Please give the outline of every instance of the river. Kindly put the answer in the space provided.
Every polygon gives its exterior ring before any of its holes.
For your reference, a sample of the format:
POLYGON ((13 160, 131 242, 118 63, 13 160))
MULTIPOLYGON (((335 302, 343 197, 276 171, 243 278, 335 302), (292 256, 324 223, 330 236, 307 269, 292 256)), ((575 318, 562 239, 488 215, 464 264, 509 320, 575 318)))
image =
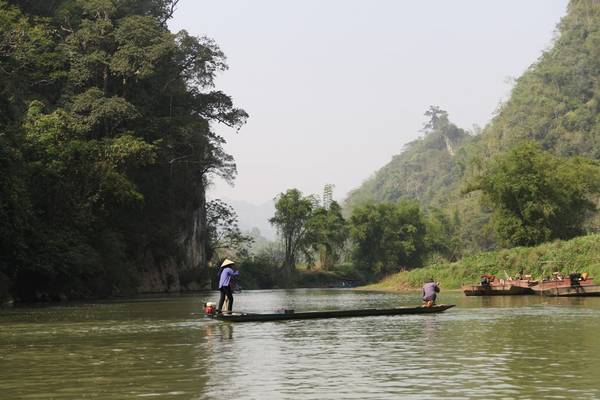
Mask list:
MULTIPOLYGON (((442 292, 441 302, 458 305, 442 314, 234 324, 209 320, 191 314, 200 310, 203 301, 217 299, 216 291, 197 295, 6 309, 0 311, 0 396, 1 400, 22 399, 334 399, 514 399, 600 399, 600 299, 556 299, 531 296, 483 298, 466 298, 459 292, 442 292)), ((246 291, 236 296, 234 308, 257 312, 286 307, 297 311, 418 305, 418 293, 380 293, 337 289, 323 290, 300 290, 246 291)))

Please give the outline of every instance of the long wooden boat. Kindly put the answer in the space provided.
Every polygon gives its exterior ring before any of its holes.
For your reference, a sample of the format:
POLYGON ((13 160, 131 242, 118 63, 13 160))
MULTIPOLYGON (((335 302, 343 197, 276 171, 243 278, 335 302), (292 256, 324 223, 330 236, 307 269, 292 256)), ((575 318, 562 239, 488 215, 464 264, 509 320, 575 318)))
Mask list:
POLYGON ((208 317, 222 321, 235 322, 260 322, 290 320, 314 319, 339 318, 377 316, 390 315, 425 314, 440 313, 456 305, 437 305, 430 307, 409 307, 385 309, 370 309, 348 310, 324 311, 299 312, 265 313, 242 313, 220 314, 209 314, 208 317))
POLYGON ((466 296, 486 296, 527 295, 534 294, 532 289, 537 283, 537 281, 527 280, 499 280, 486 285, 481 284, 462 286, 463 291, 466 296))
POLYGON ((600 285, 587 285, 583 286, 573 286, 553 288, 548 289, 542 293, 544 296, 559 297, 583 297, 600 296, 600 285))
POLYGON ((531 289, 537 294, 554 297, 577 297, 600 296, 600 285, 595 284, 591 278, 588 278, 584 280, 573 280, 569 278, 563 278, 565 279, 544 280, 531 289))
POLYGON ((463 286, 463 291, 466 296, 499 296, 522 295, 528 295, 533 294, 532 289, 518 286, 508 285, 496 285, 492 286, 482 285, 475 285, 471 286, 463 286))

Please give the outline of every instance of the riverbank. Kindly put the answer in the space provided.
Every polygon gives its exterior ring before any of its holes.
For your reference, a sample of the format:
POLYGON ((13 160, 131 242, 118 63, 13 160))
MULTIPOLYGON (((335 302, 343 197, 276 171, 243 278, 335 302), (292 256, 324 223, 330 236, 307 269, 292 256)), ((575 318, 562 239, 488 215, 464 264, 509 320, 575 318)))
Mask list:
POLYGON ((465 257, 455 263, 437 263, 426 267, 398 273, 387 277, 377 283, 361 287, 368 290, 390 290, 397 291, 420 288, 425 280, 430 278, 440 282, 442 287, 446 289, 458 289, 461 285, 478 282, 481 274, 490 273, 504 279, 506 274, 513 276, 521 270, 526 274, 532 274, 534 278, 548 276, 556 270, 566 274, 573 272, 588 272, 591 277, 600 279, 600 234, 593 234, 566 241, 556 241, 533 247, 520 247, 480 253, 465 257))

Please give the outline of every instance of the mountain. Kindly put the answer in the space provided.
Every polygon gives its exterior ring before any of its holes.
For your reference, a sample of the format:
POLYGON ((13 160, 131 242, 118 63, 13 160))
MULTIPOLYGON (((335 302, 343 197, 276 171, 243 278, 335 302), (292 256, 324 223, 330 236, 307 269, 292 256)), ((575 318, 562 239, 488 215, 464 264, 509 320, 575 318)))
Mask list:
POLYGON ((535 63, 517 80, 510 97, 500 108, 498 113, 479 135, 472 136, 449 121, 447 114, 435 106, 426 113, 430 118, 423 137, 406 145, 404 150, 359 187, 351 192, 345 202, 346 212, 365 202, 393 202, 405 199, 417 200, 424 208, 436 207, 455 218, 461 229, 460 236, 467 249, 477 249, 495 247, 486 225, 489 213, 479 205, 477 193, 461 195, 461 189, 471 176, 476 175, 488 158, 502 153, 512 145, 523 140, 537 141, 546 150, 561 156, 582 156, 597 160, 600 156, 600 2, 592 0, 571 0, 566 14, 558 25, 557 35, 551 48, 543 53, 535 63))
POLYGON ((346 209, 370 202, 393 202, 402 199, 416 200, 424 207, 432 205, 441 206, 447 203, 447 193, 455 187, 463 175, 466 161, 464 148, 466 144, 472 141, 473 136, 450 122, 447 113, 437 107, 433 106, 425 114, 431 118, 425 128, 423 137, 407 144, 402 153, 393 157, 391 161, 377 172, 357 189, 350 192, 345 202, 346 209))
POLYGON ((569 4, 567 14, 558 25, 559 34, 552 48, 545 52, 517 81, 510 98, 501 108, 499 113, 485 129, 482 140, 487 154, 493 154, 501 151, 517 141, 527 139, 539 142, 545 148, 563 156, 580 155, 595 159, 600 159, 600 2, 591 0, 574 0, 569 4))

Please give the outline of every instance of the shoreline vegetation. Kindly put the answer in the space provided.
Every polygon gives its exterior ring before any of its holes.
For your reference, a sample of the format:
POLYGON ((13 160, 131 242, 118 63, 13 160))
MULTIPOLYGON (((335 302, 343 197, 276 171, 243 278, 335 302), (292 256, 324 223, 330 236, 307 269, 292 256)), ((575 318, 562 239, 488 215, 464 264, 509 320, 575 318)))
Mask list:
MULTIPOLYGON (((295 275, 294 289, 314 288, 347 288, 351 287, 355 290, 400 292, 419 290, 426 279, 431 278, 440 282, 442 290, 457 291, 465 284, 477 284, 481 274, 487 273, 496 275, 501 279, 507 278, 505 274, 513 276, 522 269, 525 274, 531 274, 536 279, 549 276, 557 270, 565 274, 573 272, 588 272, 592 278, 600 277, 600 234, 591 234, 566 241, 559 240, 533 247, 519 247, 479 253, 467 256, 456 262, 439 262, 423 267, 391 274, 372 284, 363 284, 371 277, 363 276, 352 264, 342 264, 331 270, 315 269, 297 269, 295 275)), ((133 296, 116 296, 94 299, 106 301, 125 298, 140 298, 162 296, 193 295, 207 290, 184 290, 178 293, 162 292, 153 292, 139 293, 133 296)), ((244 290, 279 289, 277 284, 267 285, 263 282, 253 279, 242 281, 244 290)), ((73 301, 78 303, 82 299, 73 301)))
POLYGON ((600 234, 591 234, 566 241, 558 240, 533 247, 518 247, 474 254, 452 263, 445 262, 435 263, 425 267, 401 272, 391 275, 376 283, 362 286, 360 290, 375 290, 398 291, 420 288, 426 279, 431 278, 440 282, 442 289, 458 289, 464 284, 476 284, 484 273, 493 274, 502 279, 506 279, 506 274, 513 276, 522 269, 524 274, 531 274, 536 279, 550 276, 552 272, 559 271, 565 274, 573 272, 588 272, 592 278, 600 278, 600 234))

